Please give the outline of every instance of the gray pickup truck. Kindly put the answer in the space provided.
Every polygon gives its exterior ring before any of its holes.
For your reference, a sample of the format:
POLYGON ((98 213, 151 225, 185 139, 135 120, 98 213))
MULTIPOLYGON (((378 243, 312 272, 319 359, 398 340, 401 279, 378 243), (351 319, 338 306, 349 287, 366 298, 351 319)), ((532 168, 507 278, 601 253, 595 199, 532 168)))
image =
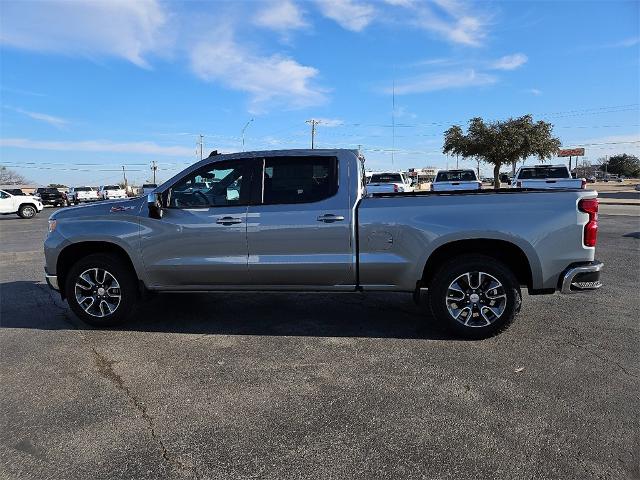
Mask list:
POLYGON ((442 192, 421 192, 367 195, 363 158, 352 150, 288 150, 212 155, 181 172, 144 197, 65 209, 55 212, 49 220, 49 233, 44 242, 46 281, 66 299, 77 316, 91 325, 105 326, 118 324, 128 317, 138 300, 148 291, 335 291, 343 292, 376 291, 409 292, 436 319, 445 323, 460 336, 478 338, 494 335, 508 326, 520 309, 522 285, 532 294, 568 293, 599 288, 602 263, 594 261, 598 204, 595 192, 582 190, 524 190, 518 189, 442 192))

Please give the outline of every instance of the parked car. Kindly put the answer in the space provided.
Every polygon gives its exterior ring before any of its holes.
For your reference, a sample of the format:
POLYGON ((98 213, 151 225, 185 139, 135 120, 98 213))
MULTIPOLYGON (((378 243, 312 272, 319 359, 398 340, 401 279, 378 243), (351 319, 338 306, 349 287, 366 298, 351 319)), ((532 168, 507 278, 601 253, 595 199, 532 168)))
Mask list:
POLYGON ((13 195, 17 196, 21 196, 26 195, 22 190, 23 189, 5 189, 4 191, 13 195))
POLYGON ((372 173, 366 188, 368 193, 388 193, 409 192, 413 192, 414 189, 409 178, 405 176, 403 172, 376 172, 372 173))
POLYGON ((37 213, 43 210, 43 205, 39 197, 24 194, 16 195, 12 194, 5 190, 0 190, 0 214, 4 215, 15 214, 25 219, 33 218, 37 213))
POLYGON ((512 181, 512 188, 554 189, 575 188, 585 188, 586 184, 586 179, 582 178, 573 179, 566 165, 537 165, 535 166, 524 166, 520 167, 512 181))
POLYGON ((68 197, 69 202, 76 205, 86 202, 90 202, 99 200, 98 192, 89 186, 76 186, 78 187, 73 187, 69 190, 68 197))
POLYGON ((142 194, 145 195, 149 194, 150 193, 157 188, 157 184, 152 183, 142 184, 142 194))
POLYGON ((123 199, 127 198, 126 190, 118 185, 106 185, 100 187, 98 193, 99 198, 104 200, 119 199, 123 199))
POLYGON ((595 176, 591 176, 587 177, 586 181, 588 182, 586 183, 596 183, 597 180, 595 176))
POLYGON ((478 179, 474 170, 469 169, 467 170, 442 170, 438 172, 433 183, 431 185, 431 191, 438 191, 473 190, 478 190, 482 188, 482 184, 478 179))
POLYGON ((46 280, 52 288, 58 289, 75 314, 90 324, 104 326, 119 324, 129 316, 142 291, 178 291, 263 290, 359 292, 364 291, 407 292, 461 336, 475 338, 496 334, 508 326, 520 310, 522 285, 532 294, 571 293, 599 288, 602 263, 594 260, 597 231, 597 191, 579 189, 518 191, 509 189, 473 191, 369 194, 363 181, 364 159, 353 150, 287 150, 270 152, 248 152, 210 156, 164 182, 152 195, 76 209, 59 210, 50 217, 48 234, 44 242, 46 280), (206 178, 218 178, 208 190, 189 189, 206 178))
POLYGON ((49 187, 41 187, 36 189, 36 191, 34 195, 40 198, 43 205, 57 206, 60 207, 69 205, 66 193, 61 192, 57 188, 49 187))

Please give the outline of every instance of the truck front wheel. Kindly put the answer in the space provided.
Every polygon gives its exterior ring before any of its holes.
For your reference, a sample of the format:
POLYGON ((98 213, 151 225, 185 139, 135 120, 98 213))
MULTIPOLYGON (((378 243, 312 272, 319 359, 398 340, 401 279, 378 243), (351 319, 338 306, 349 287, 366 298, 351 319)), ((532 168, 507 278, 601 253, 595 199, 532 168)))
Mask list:
POLYGON ((440 267, 429 283, 428 302, 432 315, 438 320, 443 322, 457 335, 465 338, 478 339, 492 336, 506 329, 512 322, 520 309, 521 301, 521 294, 518 281, 508 267, 496 259, 485 255, 461 255, 450 260, 440 267))
POLYGON ((88 324, 101 327, 118 325, 125 321, 131 312, 137 300, 137 290, 134 276, 127 264, 118 255, 108 254, 92 254, 83 258, 73 265, 66 276, 65 285, 65 294, 71 308, 78 317, 88 324))

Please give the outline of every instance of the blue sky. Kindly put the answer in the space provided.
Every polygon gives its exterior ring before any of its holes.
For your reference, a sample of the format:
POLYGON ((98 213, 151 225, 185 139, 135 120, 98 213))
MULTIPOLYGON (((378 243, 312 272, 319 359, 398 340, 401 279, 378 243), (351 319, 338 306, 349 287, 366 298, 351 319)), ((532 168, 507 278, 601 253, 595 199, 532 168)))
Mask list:
POLYGON ((309 118, 322 119, 317 133, 317 147, 363 148, 369 168, 445 167, 449 160, 441 154, 443 131, 453 123, 464 125, 469 118, 502 119, 527 113, 553 123, 564 147, 585 145, 588 160, 621 152, 640 154, 640 2, 521 1, 472 3, 460 0, 393 0, 381 1, 349 0, 221 2, 166 2, 154 0, 71 3, 52 0, 44 2, 3 0, 0 4, 0 164, 12 167, 36 183, 99 184, 120 180, 122 164, 127 167, 129 180, 140 183, 148 178, 150 161, 158 162, 161 181, 196 160, 197 135, 204 134, 205 150, 240 151, 241 129, 253 117, 246 131, 246 150, 309 147, 309 118))

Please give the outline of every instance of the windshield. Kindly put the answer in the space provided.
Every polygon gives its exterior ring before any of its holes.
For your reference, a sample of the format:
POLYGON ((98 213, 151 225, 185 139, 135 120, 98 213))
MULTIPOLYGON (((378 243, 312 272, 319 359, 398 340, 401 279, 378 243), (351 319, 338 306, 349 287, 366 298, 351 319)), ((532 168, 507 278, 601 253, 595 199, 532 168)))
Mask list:
POLYGON ((373 174, 371 178, 370 183, 393 183, 395 182, 402 183, 402 179, 400 173, 381 173, 379 174, 373 174))
POLYGON ((92 191, 91 187, 76 187, 74 190, 78 192, 81 192, 92 191))
POLYGON ((158 186, 155 184, 143 184, 142 188, 155 188, 158 186))
POLYGON ((473 181, 477 181, 477 179, 474 171, 470 170, 454 170, 450 171, 440 171, 437 175, 435 181, 438 182, 473 181))
POLYGON ((109 185, 104 187, 104 190, 119 190, 120 188, 119 186, 115 185, 109 185))
POLYGON ((534 167, 532 168, 522 168, 518 177, 520 179, 539 179, 556 178, 560 179, 565 178, 570 178, 568 171, 566 167, 534 167))

